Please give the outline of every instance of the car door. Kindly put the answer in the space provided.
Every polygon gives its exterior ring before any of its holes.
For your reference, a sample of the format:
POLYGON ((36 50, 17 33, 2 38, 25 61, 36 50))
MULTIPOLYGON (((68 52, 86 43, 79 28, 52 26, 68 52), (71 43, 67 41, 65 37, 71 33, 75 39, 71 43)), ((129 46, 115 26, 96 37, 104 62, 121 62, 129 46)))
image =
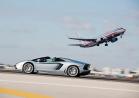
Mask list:
POLYGON ((37 62, 36 66, 38 70, 42 71, 46 71, 50 72, 55 71, 57 66, 58 66, 58 64, 53 62, 52 61, 51 59, 48 59, 44 60, 39 60, 39 62, 37 62))

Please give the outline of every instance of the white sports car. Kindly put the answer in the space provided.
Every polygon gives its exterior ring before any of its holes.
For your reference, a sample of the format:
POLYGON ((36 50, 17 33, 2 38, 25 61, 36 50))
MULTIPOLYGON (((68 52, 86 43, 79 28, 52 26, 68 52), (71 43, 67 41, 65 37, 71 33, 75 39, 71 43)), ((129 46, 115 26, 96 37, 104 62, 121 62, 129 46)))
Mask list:
POLYGON ((47 57, 36 58, 36 59, 25 61, 21 62, 16 64, 15 67, 17 70, 21 70, 22 72, 30 74, 31 73, 36 73, 40 71, 45 72, 47 72, 49 74, 66 75, 73 77, 79 76, 82 75, 86 75, 90 73, 90 64, 89 64, 82 62, 66 58, 57 57, 51 58, 47 56, 47 57))

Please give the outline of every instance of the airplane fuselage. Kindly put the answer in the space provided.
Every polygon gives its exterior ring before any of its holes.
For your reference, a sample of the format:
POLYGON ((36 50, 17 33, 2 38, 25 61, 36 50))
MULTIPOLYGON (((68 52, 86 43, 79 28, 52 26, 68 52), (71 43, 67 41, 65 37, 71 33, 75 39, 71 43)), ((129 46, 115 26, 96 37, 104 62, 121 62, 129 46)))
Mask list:
POLYGON ((105 46, 108 46, 108 42, 112 42, 112 43, 117 41, 119 39, 116 37, 120 36, 122 39, 122 35, 125 33, 126 29, 122 28, 117 28, 117 29, 108 33, 107 33, 104 35, 96 39, 89 39, 75 38, 69 38, 71 39, 78 40, 82 41, 82 44, 72 44, 75 46, 79 46, 83 48, 87 48, 95 46, 99 46, 100 44, 105 43, 105 46))

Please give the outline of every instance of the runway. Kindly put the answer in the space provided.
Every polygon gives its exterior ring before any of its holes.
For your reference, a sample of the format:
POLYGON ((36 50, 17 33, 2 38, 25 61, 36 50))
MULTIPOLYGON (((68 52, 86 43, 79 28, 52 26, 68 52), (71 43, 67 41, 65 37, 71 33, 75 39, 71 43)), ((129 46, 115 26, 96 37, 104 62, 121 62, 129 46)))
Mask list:
POLYGON ((39 75, 35 74, 36 75, 18 73, 16 72, 1 72, 0 75, 0 98, 139 98, 139 84, 137 83, 133 83, 113 81, 99 80, 95 79, 77 78, 73 78, 62 76, 43 75, 39 75))

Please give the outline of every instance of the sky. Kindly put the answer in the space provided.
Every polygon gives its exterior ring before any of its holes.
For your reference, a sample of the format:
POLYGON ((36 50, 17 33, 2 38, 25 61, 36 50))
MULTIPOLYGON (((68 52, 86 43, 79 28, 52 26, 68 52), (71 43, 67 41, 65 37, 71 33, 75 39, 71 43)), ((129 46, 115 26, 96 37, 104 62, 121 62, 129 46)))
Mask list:
POLYGON ((111 67, 130 68, 132 69, 139 68, 139 0, 0 0, 0 62, 7 64, 14 64, 21 61, 45 56, 60 57, 65 57, 83 61, 91 64, 96 67, 100 68, 105 67, 111 67), (123 38, 114 43, 109 43, 109 47, 105 47, 103 44, 98 47, 86 48, 74 47, 68 46, 68 44, 75 43, 80 43, 77 41, 73 41, 68 39, 68 37, 94 38, 104 33, 112 30, 119 27, 123 27, 127 30, 123 38))

